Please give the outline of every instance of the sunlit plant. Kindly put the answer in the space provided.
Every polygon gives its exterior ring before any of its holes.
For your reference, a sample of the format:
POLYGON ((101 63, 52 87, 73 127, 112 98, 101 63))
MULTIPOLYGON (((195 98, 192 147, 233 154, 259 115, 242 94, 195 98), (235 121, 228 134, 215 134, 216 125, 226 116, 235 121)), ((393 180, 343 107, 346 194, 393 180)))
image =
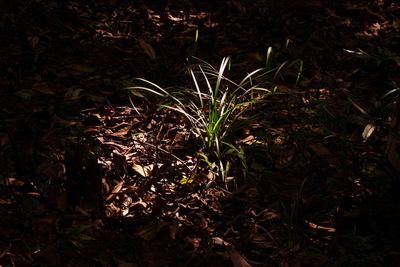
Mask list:
POLYGON ((218 174, 226 184, 230 165, 229 157, 233 155, 240 160, 244 161, 244 154, 242 150, 229 142, 230 138, 229 135, 251 119, 243 117, 243 112, 258 101, 261 95, 269 94, 272 90, 253 84, 261 77, 274 70, 258 69, 245 76, 238 84, 225 76, 225 72, 230 66, 230 58, 224 58, 218 70, 210 64, 198 59, 199 64, 189 65, 188 71, 193 83, 193 87, 184 93, 171 93, 154 83, 144 79, 138 78, 136 80, 140 85, 134 86, 126 88, 135 92, 142 90, 170 99, 169 104, 162 104, 161 106, 183 114, 190 123, 193 131, 202 141, 204 150, 199 153, 211 168, 216 168, 218 174), (254 94, 255 90, 261 94, 254 94))

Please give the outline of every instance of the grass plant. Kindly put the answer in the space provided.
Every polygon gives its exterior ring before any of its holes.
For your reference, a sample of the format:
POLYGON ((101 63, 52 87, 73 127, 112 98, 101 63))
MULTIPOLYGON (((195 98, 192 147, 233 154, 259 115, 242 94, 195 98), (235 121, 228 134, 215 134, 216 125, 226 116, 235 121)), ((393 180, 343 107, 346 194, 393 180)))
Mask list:
POLYGON ((264 95, 272 93, 270 89, 254 84, 267 74, 276 70, 272 69, 260 68, 246 75, 241 81, 237 83, 227 78, 225 74, 230 67, 231 59, 227 57, 222 60, 219 69, 215 69, 211 64, 196 58, 197 63, 188 65, 188 73, 192 79, 193 86, 187 90, 171 93, 167 90, 152 82, 141 78, 136 79, 137 85, 128 88, 133 94, 138 95, 139 91, 145 91, 166 98, 168 102, 160 105, 164 107, 180 113, 190 122, 194 134, 202 140, 203 148, 199 153, 208 164, 210 168, 216 170, 217 176, 219 176, 225 184, 228 182, 228 174, 231 164, 231 157, 241 160, 244 165, 245 160, 243 151, 233 143, 231 141, 231 134, 235 132, 252 119, 244 116, 244 112, 259 101, 264 95))

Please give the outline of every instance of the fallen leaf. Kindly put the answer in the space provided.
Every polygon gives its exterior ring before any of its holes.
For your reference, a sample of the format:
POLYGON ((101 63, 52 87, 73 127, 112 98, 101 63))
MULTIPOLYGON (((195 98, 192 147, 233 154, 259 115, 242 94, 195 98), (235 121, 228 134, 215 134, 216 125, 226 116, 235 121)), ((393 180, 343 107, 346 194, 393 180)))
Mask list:
POLYGON ((114 169, 121 177, 125 175, 127 172, 127 160, 125 155, 118 152, 119 151, 115 149, 112 154, 113 156, 113 160, 112 160, 114 168, 114 169))
POLYGON ((309 144, 309 146, 317 155, 321 157, 329 155, 331 155, 331 153, 328 148, 323 145, 324 144, 319 143, 315 143, 313 144, 309 144))
POLYGON ((137 172, 144 177, 149 177, 152 173, 152 169, 153 169, 152 165, 144 166, 142 166, 138 164, 133 164, 132 168, 137 172))
POLYGON ((29 38, 28 38, 30 42, 32 49, 35 50, 38 48, 39 42, 39 37, 37 36, 33 36, 29 38))
POLYGON ((251 265, 233 246, 229 246, 228 245, 227 250, 234 267, 251 267, 251 265))
POLYGON ((74 64, 70 66, 70 68, 76 71, 82 72, 85 73, 91 73, 95 71, 96 70, 96 66, 81 64, 74 64))
POLYGON ((318 231, 330 233, 335 233, 336 231, 336 229, 331 227, 327 227, 318 225, 314 223, 306 221, 307 225, 312 229, 316 231, 318 231))
POLYGON ((8 134, 0 134, 0 147, 3 147, 11 144, 8 134))
POLYGON ((110 193, 114 194, 119 193, 122 188, 122 187, 124 183, 124 181, 120 181, 120 182, 116 184, 112 190, 112 192, 110 193))
POLYGON ((176 236, 180 227, 179 228, 179 224, 175 223, 173 223, 169 225, 169 232, 171 240, 175 240, 176 238, 176 236))
POLYGON ((190 237, 188 236, 184 238, 185 241, 193 246, 194 250, 197 250, 200 246, 202 239, 199 237, 190 237))
POLYGON ((43 82, 38 82, 33 85, 32 88, 35 91, 37 91, 43 94, 50 95, 55 95, 54 88, 50 87, 47 83, 43 82))
POLYGON ((138 236, 147 241, 149 241, 155 238, 159 230, 157 223, 153 222, 143 226, 136 231, 135 235, 138 236))
POLYGON ((73 89, 74 88, 70 88, 65 92, 64 97, 64 99, 68 101, 74 101, 78 100, 83 97, 85 96, 85 90, 81 88, 73 89))
POLYGON ((27 100, 29 100, 37 93, 30 89, 23 89, 21 90, 20 90, 14 93, 15 95, 20 97, 21 98, 27 100))
POLYGON ((108 194, 110 190, 110 186, 108 185, 107 180, 105 177, 102 177, 102 182, 103 192, 106 194, 108 194))
POLYGON ((18 187, 24 185, 25 183, 24 181, 20 180, 16 179, 18 178, 11 177, 8 177, 4 178, 4 179, 0 181, 0 185, 3 184, 7 186, 14 186, 18 187))
POLYGON ((132 125, 128 125, 128 126, 122 128, 117 131, 110 134, 111 136, 118 137, 124 137, 128 135, 132 127, 132 125))
POLYGON ((112 190, 110 195, 106 198, 106 202, 107 201, 114 197, 115 194, 119 193, 122 188, 122 187, 124 183, 124 181, 121 181, 115 185, 112 190))
POLYGON ((230 244, 222 239, 223 238, 217 237, 213 237, 213 244, 223 246, 230 246, 230 244))
POLYGON ((240 0, 231 0, 231 2, 233 5, 240 13, 245 14, 246 14, 246 10, 244 6, 241 4, 240 0))
MULTIPOLYGON (((8 205, 12 204, 12 201, 9 199, 4 199, 0 198, 0 205, 8 205)), ((0 233, 1 235, 1 231, 0 233)))
POLYGON ((84 241, 94 241, 97 239, 89 235, 85 234, 80 234, 79 236, 79 240, 84 241))
POLYGON ((363 131, 362 136, 365 141, 370 137, 375 130, 376 129, 376 125, 375 125, 371 123, 370 123, 366 125, 363 131))
POLYGON ((139 39, 138 41, 139 45, 142 49, 147 55, 151 60, 155 60, 156 58, 155 50, 153 49, 154 48, 142 39, 139 39))

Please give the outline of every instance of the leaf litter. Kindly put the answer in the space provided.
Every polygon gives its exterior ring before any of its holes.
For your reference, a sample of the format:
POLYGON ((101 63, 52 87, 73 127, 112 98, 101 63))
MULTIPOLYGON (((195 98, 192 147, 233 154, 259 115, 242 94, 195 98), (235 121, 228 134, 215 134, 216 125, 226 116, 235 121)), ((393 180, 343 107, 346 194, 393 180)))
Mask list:
MULTIPOLYGON (((386 1, 319 4, 319 0, 299 3, 263 1, 250 2, 234 0, 221 3, 182 1, 164 7, 159 0, 136 4, 99 1, 95 3, 36 1, 29 4, 16 3, 5 6, 5 16, 1 23, 7 43, 0 49, 2 66, 6 66, 0 94, 1 112, 0 186, 1 235, 6 241, 0 245, 0 263, 6 266, 31 266, 35 263, 58 267, 63 262, 69 266, 205 266, 323 266, 375 264, 397 266, 399 246, 397 242, 398 200, 395 193, 398 186, 384 158, 385 127, 380 118, 359 118, 371 114, 369 108, 361 115, 348 98, 349 92, 368 102, 383 95, 381 84, 396 82, 396 54, 385 52, 381 45, 394 52, 399 38, 395 16, 400 11, 397 4, 386 1), (292 71, 274 77, 278 87, 277 93, 266 99, 260 110, 263 117, 235 135, 237 143, 245 147, 248 169, 246 179, 239 171, 233 172, 237 187, 208 186, 213 172, 197 153, 199 146, 188 124, 172 111, 159 110, 149 95, 132 94, 130 104, 121 89, 131 83, 134 77, 144 77, 168 86, 187 85, 180 71, 187 56, 195 55, 213 64, 218 61, 217 54, 233 56, 232 69, 240 73, 262 66, 269 46, 279 51, 278 58, 268 60, 268 64, 285 57, 300 58, 306 65, 303 80, 295 87, 292 71), (343 51, 360 49, 371 52, 353 57, 343 51), (289 40, 285 48, 282 44, 282 35, 289 40), (65 161, 71 155, 76 166, 65 161), (198 43, 193 42, 198 33, 198 43)), ((390 147, 390 158, 396 158, 397 152, 390 147)))

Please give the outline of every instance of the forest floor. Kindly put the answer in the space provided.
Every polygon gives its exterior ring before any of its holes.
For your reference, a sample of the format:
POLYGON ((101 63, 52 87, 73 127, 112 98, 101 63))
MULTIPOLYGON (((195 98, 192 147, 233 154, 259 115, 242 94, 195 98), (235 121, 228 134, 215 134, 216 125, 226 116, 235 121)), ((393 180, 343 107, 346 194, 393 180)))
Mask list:
POLYGON ((273 1, 269 0, 185 1, 137 1, 39 1, 8 1, 0 3, 0 115, 0 266, 236 266, 400 266, 399 159, 389 146, 396 101, 400 82, 400 4, 395 1, 273 1), (232 62, 225 74, 233 81, 239 81, 252 71, 266 66, 274 70, 265 84, 272 92, 263 96, 255 109, 248 108, 244 115, 258 115, 232 135, 229 141, 240 149, 240 159, 233 160, 230 173, 223 182, 217 165, 206 158, 200 140, 183 114, 158 107, 164 100, 149 94, 124 89, 138 84, 136 78, 144 78, 161 86, 170 92, 182 92, 179 88, 194 88, 192 78, 184 67, 207 62, 218 71, 223 58, 229 56, 232 62))

